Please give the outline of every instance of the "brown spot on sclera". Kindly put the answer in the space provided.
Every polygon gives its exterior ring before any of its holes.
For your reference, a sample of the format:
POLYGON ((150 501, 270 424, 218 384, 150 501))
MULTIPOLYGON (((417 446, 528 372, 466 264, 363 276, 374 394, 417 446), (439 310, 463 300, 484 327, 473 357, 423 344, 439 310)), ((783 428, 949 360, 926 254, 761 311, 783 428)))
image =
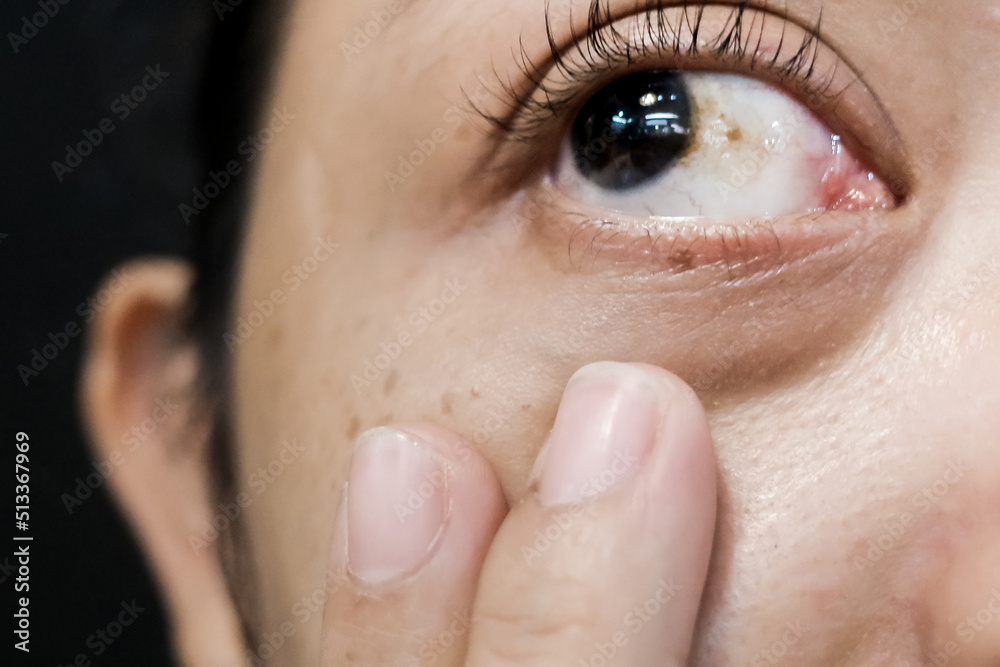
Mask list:
POLYGON ((383 389, 383 393, 387 396, 392 393, 392 392, 396 386, 398 379, 398 375, 397 371, 393 368, 388 374, 385 381, 383 389))
POLYGON ((441 414, 444 415, 451 414, 453 410, 452 401, 450 394, 446 393, 441 396, 441 414))
POLYGON ((741 128, 735 127, 728 131, 726 135, 730 142, 735 142, 739 141, 743 139, 743 134, 741 128))

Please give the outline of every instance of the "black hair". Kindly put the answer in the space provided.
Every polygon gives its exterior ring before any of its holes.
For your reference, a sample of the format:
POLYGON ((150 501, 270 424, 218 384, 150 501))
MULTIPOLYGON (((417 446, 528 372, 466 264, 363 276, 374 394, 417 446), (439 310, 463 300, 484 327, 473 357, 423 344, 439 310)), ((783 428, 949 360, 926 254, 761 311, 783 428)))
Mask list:
MULTIPOLYGON (((210 41, 196 108, 200 159, 206 170, 225 169, 225 164, 237 157, 237 145, 255 131, 263 106, 270 91, 273 71, 282 37, 283 0, 244 0, 218 19, 210 41)), ((246 164, 239 178, 234 178, 195 220, 192 255, 197 274, 192 289, 190 331, 203 346, 206 368, 214 370, 207 378, 211 390, 221 390, 224 386, 226 361, 230 355, 224 346, 222 335, 229 322, 242 242, 244 223, 253 184, 253 165, 246 164)))
MULTIPOLYGON (((228 502, 237 492, 234 466, 230 376, 232 355, 222 338, 234 316, 233 307, 247 214, 254 184, 253 164, 243 164, 244 168, 193 221, 191 257, 196 271, 190 293, 186 332, 199 349, 201 375, 199 389, 212 430, 209 459, 215 497, 220 502, 228 502)), ((196 107, 199 157, 204 173, 225 168, 226 163, 237 158, 237 146, 258 129, 262 110, 270 94, 279 53, 284 40, 284 19, 289 3, 285 0, 221 0, 211 3, 212 11, 206 21, 213 21, 196 107)), ((239 608, 245 640, 255 637, 253 611, 254 601, 252 565, 246 557, 245 532, 239 529, 238 518, 219 536, 218 547, 228 578, 231 593, 239 608)))

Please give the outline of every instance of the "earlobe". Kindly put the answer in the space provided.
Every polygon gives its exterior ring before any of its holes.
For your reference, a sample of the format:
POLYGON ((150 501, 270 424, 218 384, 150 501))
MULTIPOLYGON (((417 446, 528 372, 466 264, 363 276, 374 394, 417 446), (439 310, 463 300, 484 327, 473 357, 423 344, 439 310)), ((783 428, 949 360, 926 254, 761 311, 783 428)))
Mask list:
POLYGON ((192 272, 184 263, 168 260, 141 260, 117 269, 118 282, 115 296, 96 316, 90 327, 81 381, 81 405, 97 459, 109 472, 109 487, 137 535, 161 587, 172 621, 175 646, 180 664, 197 666, 242 664, 242 640, 238 618, 219 557, 219 543, 200 540, 205 525, 212 523, 211 424, 199 392, 197 346, 183 331, 192 272))

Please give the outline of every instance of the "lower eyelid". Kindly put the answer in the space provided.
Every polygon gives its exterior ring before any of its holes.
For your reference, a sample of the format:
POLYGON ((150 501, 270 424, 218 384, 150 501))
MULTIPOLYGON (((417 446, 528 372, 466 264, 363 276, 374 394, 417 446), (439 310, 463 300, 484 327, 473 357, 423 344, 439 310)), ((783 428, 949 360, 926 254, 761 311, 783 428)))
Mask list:
POLYGON ((704 221, 696 218, 639 217, 610 213, 579 205, 550 184, 543 184, 524 206, 520 218, 524 232, 550 251, 555 261, 574 271, 637 271, 668 276, 698 272, 706 280, 745 280, 850 244, 855 237, 883 229, 892 224, 885 213, 873 211, 826 211, 769 218, 704 221))

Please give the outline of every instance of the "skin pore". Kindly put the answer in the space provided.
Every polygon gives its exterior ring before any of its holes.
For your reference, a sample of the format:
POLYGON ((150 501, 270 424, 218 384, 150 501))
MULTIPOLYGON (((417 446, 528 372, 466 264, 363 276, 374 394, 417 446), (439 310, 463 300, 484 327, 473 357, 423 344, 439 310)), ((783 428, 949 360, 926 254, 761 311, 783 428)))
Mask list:
MULTIPOLYGON (((83 400, 97 447, 106 456, 163 395, 180 396, 186 405, 112 481, 165 590, 185 664, 221 666, 246 657, 237 631, 241 614, 250 628, 255 655, 264 637, 294 626, 268 665, 317 665, 333 619, 349 619, 301 602, 324 587, 355 438, 372 427, 429 422, 463 438, 494 474, 506 505, 517 508, 536 490, 528 482, 570 376, 593 361, 635 362, 666 369, 694 388, 707 416, 717 464, 714 542, 688 658, 692 665, 980 665, 1000 662, 1000 615, 980 614, 1000 587, 1000 383, 1000 279, 1000 178, 995 100, 1000 99, 1000 2, 897 3, 879 0, 794 0, 764 6, 811 27, 822 11, 822 37, 865 78, 869 94, 852 85, 844 107, 884 110, 898 136, 855 137, 886 180, 905 180, 906 195, 896 208, 783 217, 769 226, 672 229, 641 234, 613 214, 624 232, 582 226, 565 194, 543 182, 573 115, 546 126, 545 149, 496 139, 484 117, 507 111, 499 82, 519 81, 518 48, 536 63, 549 55, 542 2, 416 0, 393 12, 378 0, 334 3, 302 0, 294 5, 261 128, 278 111, 288 120, 261 153, 228 331, 236 492, 245 494, 236 522, 202 547, 190 542, 222 511, 212 492, 209 398, 198 395, 196 345, 178 336, 191 270, 174 262, 147 261, 93 330, 83 400), (357 43, 356 32, 383 10, 384 27, 357 43), (245 601, 238 612, 230 588, 245 601)), ((586 27, 586 3, 553 3, 551 30, 561 44, 586 27)), ((617 18, 637 13, 633 1, 606 3, 617 18)), ((864 122, 844 113, 845 131, 865 135, 864 122)), ((670 67, 669 59, 650 57, 638 69, 670 67)))

